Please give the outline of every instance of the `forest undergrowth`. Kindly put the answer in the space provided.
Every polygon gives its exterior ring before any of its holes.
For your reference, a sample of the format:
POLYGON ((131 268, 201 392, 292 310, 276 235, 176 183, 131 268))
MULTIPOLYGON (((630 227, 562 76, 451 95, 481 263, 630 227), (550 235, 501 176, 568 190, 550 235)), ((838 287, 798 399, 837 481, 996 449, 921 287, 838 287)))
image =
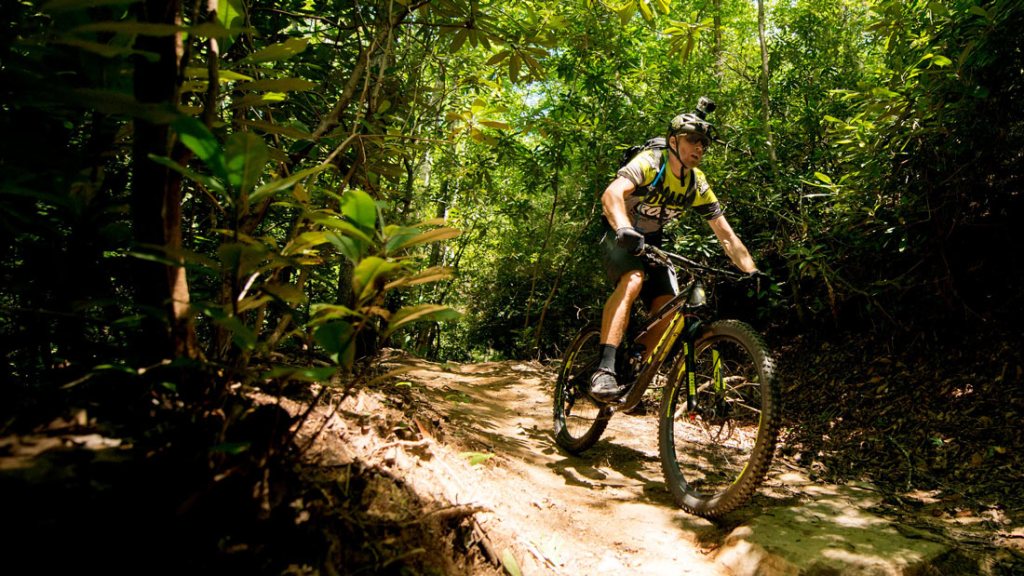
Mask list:
POLYGON ((957 342, 937 342, 920 334, 905 344, 896 344, 893 338, 865 337, 861 334, 838 334, 826 340, 796 338, 780 349, 781 372, 785 377, 785 413, 789 421, 789 433, 782 441, 782 453, 809 467, 817 480, 839 483, 858 480, 869 481, 884 490, 890 507, 906 510, 926 506, 935 517, 971 516, 984 519, 995 534, 1009 524, 1019 526, 1024 518, 1024 495, 1018 490, 1024 463, 1024 431, 1018 421, 1024 407, 1024 365, 1020 334, 988 330, 962 336, 957 342))

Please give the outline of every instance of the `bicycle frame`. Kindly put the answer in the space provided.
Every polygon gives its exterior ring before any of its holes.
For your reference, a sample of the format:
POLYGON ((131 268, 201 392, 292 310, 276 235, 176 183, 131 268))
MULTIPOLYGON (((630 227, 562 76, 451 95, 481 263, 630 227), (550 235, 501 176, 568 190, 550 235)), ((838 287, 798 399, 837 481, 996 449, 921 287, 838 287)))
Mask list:
MULTIPOLYGON (((633 339, 634 345, 641 345, 640 340, 658 324, 671 316, 670 322, 651 352, 642 362, 635 384, 624 398, 617 403, 621 410, 630 410, 638 404, 665 361, 672 357, 677 343, 681 342, 683 357, 671 369, 669 382, 679 382, 684 375, 687 379, 687 410, 693 412, 696 408, 695 352, 693 346, 700 333, 703 324, 701 319, 695 315, 688 316, 684 311, 695 289, 703 289, 702 283, 695 277, 668 302, 655 312, 633 339)), ((706 267, 678 256, 649 246, 651 259, 669 268, 671 274, 676 275, 674 264, 677 262, 730 275, 730 272, 706 267)), ((713 369, 714 387, 716 394, 724 390, 717 351, 713 351, 713 369)))

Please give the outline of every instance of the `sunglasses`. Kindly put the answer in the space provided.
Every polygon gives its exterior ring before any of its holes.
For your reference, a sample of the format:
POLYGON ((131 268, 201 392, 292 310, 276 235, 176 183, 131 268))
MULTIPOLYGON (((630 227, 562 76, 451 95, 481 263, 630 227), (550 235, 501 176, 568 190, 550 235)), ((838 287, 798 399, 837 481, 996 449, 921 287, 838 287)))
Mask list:
POLYGON ((700 143, 704 149, 708 148, 710 141, 708 137, 704 135, 696 133, 688 133, 684 135, 687 142, 693 145, 700 143))

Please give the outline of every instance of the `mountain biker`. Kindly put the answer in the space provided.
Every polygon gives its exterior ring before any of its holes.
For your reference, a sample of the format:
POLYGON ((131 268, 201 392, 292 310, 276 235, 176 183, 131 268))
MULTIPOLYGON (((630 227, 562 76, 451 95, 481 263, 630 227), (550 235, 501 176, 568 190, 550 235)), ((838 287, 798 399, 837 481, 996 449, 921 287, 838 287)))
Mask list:
MULTIPOLYGON (((603 240, 605 270, 616 287, 605 303, 601 328, 601 357, 599 367, 591 377, 591 394, 600 400, 611 401, 628 391, 629 385, 618 381, 615 369, 615 357, 628 325, 631 307, 637 296, 641 296, 648 310, 654 312, 674 296, 673 281, 667 268, 649 264, 639 256, 647 244, 660 247, 666 221, 677 216, 685 209, 693 209, 705 218, 726 254, 737 268, 751 275, 759 274, 755 263, 747 249, 726 220, 723 210, 699 166, 712 137, 712 126, 705 117, 715 109, 714 101, 701 97, 694 112, 681 114, 671 119, 664 149, 645 148, 619 170, 602 195, 603 212, 614 233, 606 233, 603 240)), ((666 328, 670 317, 647 333, 642 341, 648 355, 666 328)))

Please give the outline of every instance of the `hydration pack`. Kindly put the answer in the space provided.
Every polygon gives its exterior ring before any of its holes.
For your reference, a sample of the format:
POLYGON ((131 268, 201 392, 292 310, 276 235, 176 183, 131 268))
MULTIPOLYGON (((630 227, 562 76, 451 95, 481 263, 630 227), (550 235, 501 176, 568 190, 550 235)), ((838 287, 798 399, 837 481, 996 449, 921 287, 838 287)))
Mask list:
MULTIPOLYGON (((634 145, 627 148, 623 151, 619 164, 618 170, 625 166, 639 153, 646 150, 653 150, 660 154, 667 146, 667 142, 665 137, 656 137, 648 139, 643 145, 634 145)), ((663 181, 663 177, 667 161, 662 163, 661 167, 657 175, 650 185, 646 187, 649 190, 657 190, 663 181)))

